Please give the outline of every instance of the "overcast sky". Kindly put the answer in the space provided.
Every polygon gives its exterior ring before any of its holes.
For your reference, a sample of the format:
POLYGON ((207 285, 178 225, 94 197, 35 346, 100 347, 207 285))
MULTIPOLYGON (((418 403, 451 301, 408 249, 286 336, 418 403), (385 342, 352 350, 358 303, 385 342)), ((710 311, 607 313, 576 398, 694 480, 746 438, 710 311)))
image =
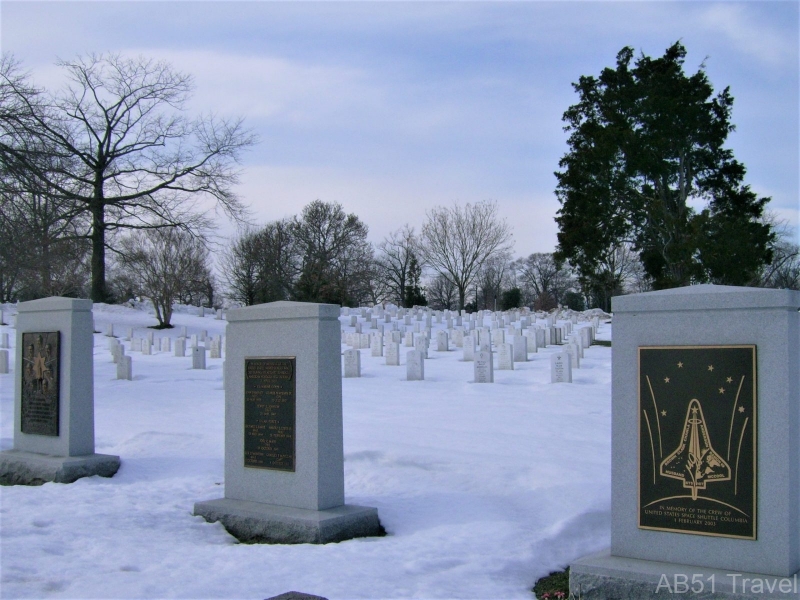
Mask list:
MULTIPOLYGON (((338 202, 367 222, 374 243, 405 223, 420 228, 430 207, 494 199, 515 233, 515 256, 552 251, 556 243, 554 172, 567 147, 560 117, 576 97, 571 85, 582 75, 598 75, 625 45, 656 58, 679 39, 689 51, 684 69, 692 74, 703 64, 717 92, 729 85, 735 100, 732 120, 737 127, 728 144, 748 170, 747 181, 758 194, 772 196, 771 209, 796 227, 799 219, 799 2, 210 2, 0 2, 0 47, 20 59, 39 85, 56 86, 63 81, 53 62, 89 52, 116 52, 162 58, 196 78, 192 109, 244 117, 262 140, 246 157, 239 191, 259 222, 290 216, 315 199, 338 202)), ((221 232, 232 231, 223 221, 221 232)))

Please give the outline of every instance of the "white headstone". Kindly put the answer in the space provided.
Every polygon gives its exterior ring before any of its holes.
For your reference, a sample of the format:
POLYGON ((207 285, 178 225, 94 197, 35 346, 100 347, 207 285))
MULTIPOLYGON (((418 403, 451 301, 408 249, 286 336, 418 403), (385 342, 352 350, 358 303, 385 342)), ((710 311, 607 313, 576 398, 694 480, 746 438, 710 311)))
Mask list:
POLYGON ((570 355, 571 364, 577 369, 580 368, 580 343, 570 342, 565 345, 566 352, 570 355))
POLYGON ((371 339, 370 338, 370 334, 368 333, 364 333, 360 334, 360 348, 370 348, 371 339))
POLYGON ((383 356, 383 336, 379 334, 373 335, 370 342, 371 356, 375 357, 379 357, 383 356))
POLYGON ((523 335, 515 335, 513 339, 514 356, 513 359, 516 362, 526 362, 528 359, 527 355, 528 353, 528 338, 523 335))
POLYGON ((581 343, 583 348, 586 349, 590 347, 592 338, 592 328, 589 326, 585 326, 578 329, 581 337, 581 343))
POLYGON ((114 335, 113 326, 112 322, 107 325, 106 336, 111 337, 115 336, 114 335))
POLYGON ((420 335, 415 338, 414 343, 414 349, 422 354, 423 358, 428 359, 428 338, 424 335, 420 335))
POLYGON ((192 348, 192 369, 206 369, 206 348, 203 346, 197 346, 192 348))
POLYGON ((111 338, 117 343, 113 344, 109 343, 109 349, 112 356, 112 360, 114 363, 118 363, 120 355, 124 353, 124 346, 115 338, 111 338))
POLYGON ((0 349, 0 374, 9 374, 9 349, 0 349))
POLYGON ((171 338, 166 336, 161 338, 160 339, 160 351, 163 352, 170 352, 171 350, 171 338))
POLYGON ((535 334, 536 344, 537 348, 545 348, 548 344, 547 345, 548 340, 547 338, 548 334, 546 330, 541 328, 535 329, 535 334))
POLYGON ((142 354, 146 355, 150 355, 152 354, 152 350, 151 341, 147 339, 141 341, 141 350, 142 354))
POLYGON ((509 343, 505 343, 498 345, 498 370, 514 370, 513 349, 513 345, 509 343))
POLYGON ((186 349, 186 338, 180 337, 176 339, 174 346, 174 357, 185 357, 186 349))
POLYGON ((412 332, 407 332, 405 335, 404 339, 404 343, 405 347, 413 347, 414 345, 414 336, 412 332))
POLYGON ((411 350, 406 353, 407 375, 407 380, 411 381, 424 380, 424 357, 422 353, 417 350, 411 350))
POLYGON ((441 330, 437 332, 437 351, 445 351, 445 352, 449 350, 449 343, 448 334, 445 330, 441 330))
POLYGON ((122 355, 117 362, 116 369, 116 378, 124 380, 132 380, 132 357, 128 355, 122 355))
POLYGON ((473 361, 475 353, 475 339, 473 334, 468 334, 463 337, 462 350, 463 348, 463 361, 473 361))
POLYGON ((493 383, 493 356, 491 351, 481 350, 475 353, 474 366, 474 379, 475 383, 493 383))
POLYGON ((386 346, 386 365, 393 366, 400 366, 400 358, 399 343, 395 341, 389 341, 386 346))
POLYGON ((558 352, 551 355, 551 383, 564 382, 572 383, 571 362, 569 353, 565 352, 558 352))
POLYGON ((349 349, 344 351, 343 355, 344 357, 344 377, 348 378, 361 377, 361 370, 360 351, 356 349, 349 349))

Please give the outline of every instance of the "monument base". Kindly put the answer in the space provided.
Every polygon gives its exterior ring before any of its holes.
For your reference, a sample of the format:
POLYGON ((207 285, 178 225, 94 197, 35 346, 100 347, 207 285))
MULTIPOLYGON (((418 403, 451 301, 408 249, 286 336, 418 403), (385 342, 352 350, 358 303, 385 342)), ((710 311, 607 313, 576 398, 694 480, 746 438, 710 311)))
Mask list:
POLYGON ((74 456, 56 456, 22 451, 13 449, 0 453, 0 485, 42 485, 47 482, 66 483, 71 483, 83 477, 98 475, 105 477, 112 477, 120 467, 120 457, 111 455, 97 454, 74 456))
POLYGON ((243 543, 265 543, 288 544, 306 543, 321 544, 337 542, 359 537, 383 536, 385 532, 378 519, 377 508, 348 505, 317 511, 225 498, 195 503, 194 515, 203 517, 209 522, 221 522, 228 532, 243 543))
POLYGON ((698 600, 723 599, 727 600, 760 598, 797 600, 800 596, 800 572, 788 577, 731 571, 613 556, 606 550, 582 558, 570 564, 569 592, 577 599, 584 600, 630 599, 643 600, 677 597, 698 600))

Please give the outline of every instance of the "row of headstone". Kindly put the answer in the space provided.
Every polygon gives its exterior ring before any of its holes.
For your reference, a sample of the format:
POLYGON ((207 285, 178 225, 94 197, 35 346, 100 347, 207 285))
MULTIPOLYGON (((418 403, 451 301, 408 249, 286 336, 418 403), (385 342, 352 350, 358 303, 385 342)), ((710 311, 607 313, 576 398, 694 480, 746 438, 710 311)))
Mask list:
MULTIPOLYGON (((447 329, 436 332, 436 351, 449 351, 450 334, 455 345, 462 348, 464 361, 476 361, 476 354, 481 358, 475 366, 475 382, 493 382, 494 362, 492 350, 495 346, 498 354, 497 370, 514 370, 514 362, 524 362, 528 360, 528 351, 537 352, 539 347, 554 345, 562 346, 562 350, 551 355, 551 383, 572 382, 572 368, 579 368, 584 348, 588 348, 593 342, 599 325, 599 317, 594 317, 589 325, 573 328, 578 322, 577 314, 567 315, 570 319, 560 325, 557 321, 560 315, 523 316, 513 312, 507 315, 493 316, 490 328, 476 326, 485 318, 483 312, 467 315, 464 329, 452 329, 453 321, 448 312, 444 310, 447 329), (513 343, 506 343, 506 333, 513 336, 513 343), (545 325, 535 324, 539 316, 545 325), (520 325, 518 329, 513 326, 518 319, 520 325), (507 333, 502 327, 508 327, 507 333)), ((418 322, 413 324, 414 331, 406 331, 403 340, 406 347, 413 348, 412 365, 406 369, 408 380, 424 379, 424 367, 417 364, 417 360, 425 360, 429 346, 431 315, 418 310, 406 315, 398 310, 396 315, 404 320, 404 326, 412 326, 412 318, 418 322), (427 328, 425 333, 421 332, 419 321, 424 320, 427 328)), ((383 337, 376 333, 370 339, 371 356, 381 356, 386 345, 386 364, 396 366, 400 364, 399 343, 402 333, 396 330, 397 323, 393 323, 393 328, 384 330, 393 334, 384 344, 383 337)), ((351 315, 351 326, 359 328, 358 315, 351 315)), ((366 319, 371 318, 371 311, 361 309, 361 316, 366 319)), ((442 313, 432 313, 437 323, 442 323, 442 313)), ((390 321, 390 312, 385 312, 386 322, 390 321)), ((358 369, 360 377, 360 354, 358 369)), ((347 309, 343 309, 342 314, 347 314, 347 309)), ((347 335, 343 332, 343 341, 347 335)))

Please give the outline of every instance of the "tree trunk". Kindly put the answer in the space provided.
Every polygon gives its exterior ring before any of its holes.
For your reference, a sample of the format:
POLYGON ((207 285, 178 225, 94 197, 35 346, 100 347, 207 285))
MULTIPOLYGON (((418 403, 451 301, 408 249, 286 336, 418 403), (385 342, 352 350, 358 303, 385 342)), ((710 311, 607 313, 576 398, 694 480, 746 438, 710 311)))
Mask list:
POLYGON ((91 268, 91 298, 93 302, 106 302, 108 298, 106 286, 105 267, 105 248, 104 237, 105 233, 104 208, 102 201, 96 201, 92 207, 92 231, 90 237, 92 245, 91 268))
POLYGON ((50 250, 50 242, 47 234, 44 234, 42 240, 42 246, 40 258, 40 272, 41 286, 40 291, 43 297, 48 297, 52 295, 52 275, 51 264, 52 260, 50 250))

